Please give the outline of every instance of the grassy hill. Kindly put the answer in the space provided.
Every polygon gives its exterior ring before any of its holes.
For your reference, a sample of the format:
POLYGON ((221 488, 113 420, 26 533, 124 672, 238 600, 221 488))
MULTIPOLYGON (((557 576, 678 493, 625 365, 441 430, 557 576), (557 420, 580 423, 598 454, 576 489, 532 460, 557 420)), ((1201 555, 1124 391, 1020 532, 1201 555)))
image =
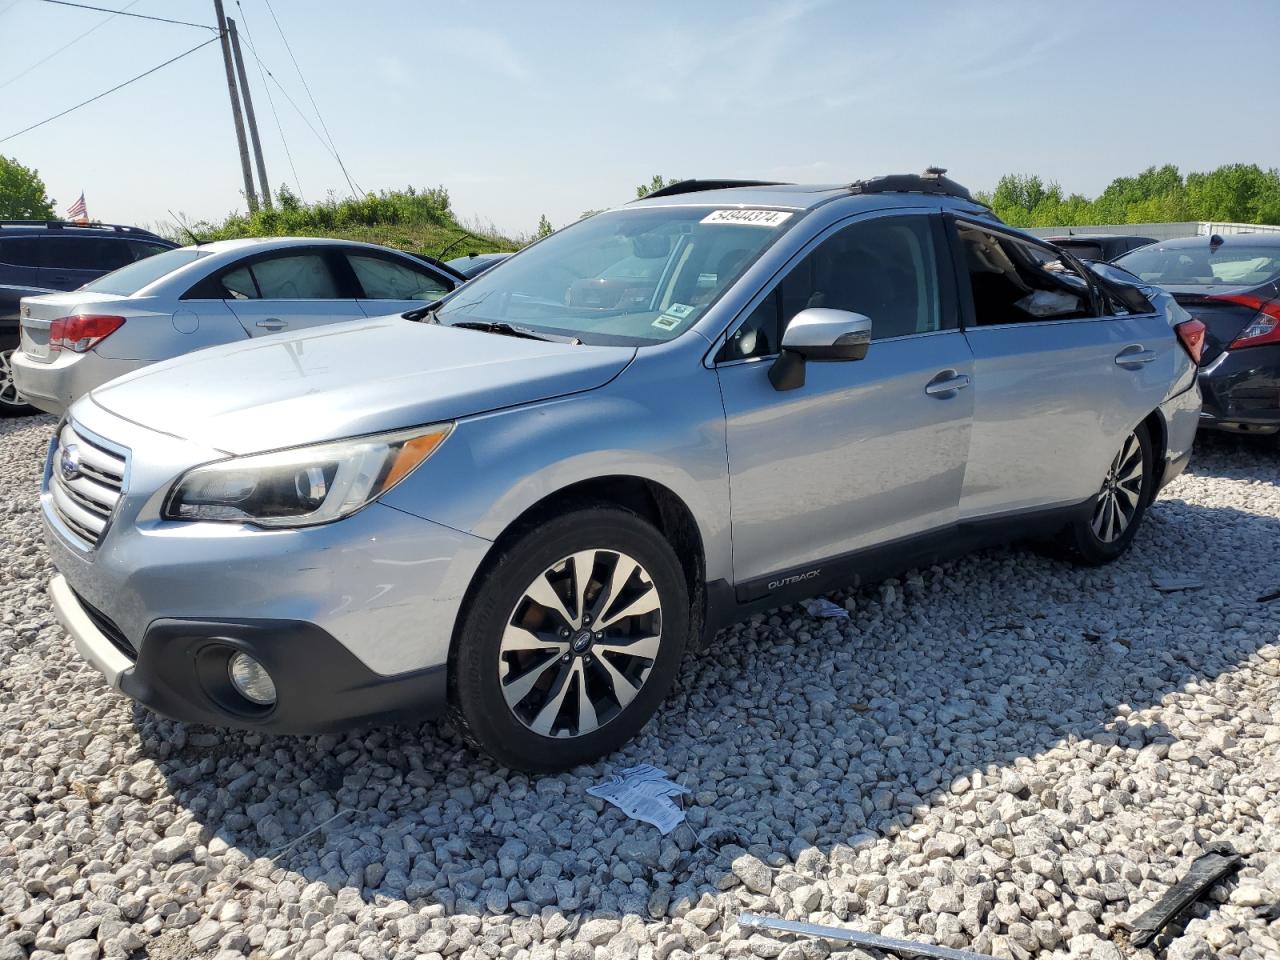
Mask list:
MULTIPOLYGON (((376 243, 412 252, 437 256, 447 247, 446 258, 475 253, 517 250, 522 241, 459 223, 451 207, 447 191, 442 187, 420 191, 414 188, 370 194, 360 198, 339 199, 333 195, 313 203, 303 203, 285 187, 280 188, 273 211, 259 210, 255 215, 232 214, 220 223, 202 221, 191 225, 190 229, 201 241, 266 236, 311 236, 332 237, 376 243)), ((169 231, 177 242, 192 242, 186 230, 169 231)))

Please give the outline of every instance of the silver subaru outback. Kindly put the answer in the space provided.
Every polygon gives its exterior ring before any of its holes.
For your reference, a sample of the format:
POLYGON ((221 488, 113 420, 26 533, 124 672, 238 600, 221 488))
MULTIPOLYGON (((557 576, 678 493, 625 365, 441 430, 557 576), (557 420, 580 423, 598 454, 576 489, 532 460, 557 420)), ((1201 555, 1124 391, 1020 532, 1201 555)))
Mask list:
POLYGON ((1061 251, 1003 225, 953 181, 934 171, 833 186, 688 181, 553 234, 440 300, 414 311, 210 349, 154 365, 98 388, 73 406, 52 440, 43 483, 43 510, 54 561, 53 603, 81 653, 124 693, 171 718, 274 732, 311 732, 450 709, 467 738, 506 765, 539 771, 569 767, 615 749, 642 728, 671 688, 683 656, 720 627, 754 611, 1015 538, 1052 538, 1081 563, 1107 563, 1127 550, 1155 493, 1186 466, 1200 410, 1194 363, 1204 331, 1164 295, 1116 270, 1095 272, 1061 251))

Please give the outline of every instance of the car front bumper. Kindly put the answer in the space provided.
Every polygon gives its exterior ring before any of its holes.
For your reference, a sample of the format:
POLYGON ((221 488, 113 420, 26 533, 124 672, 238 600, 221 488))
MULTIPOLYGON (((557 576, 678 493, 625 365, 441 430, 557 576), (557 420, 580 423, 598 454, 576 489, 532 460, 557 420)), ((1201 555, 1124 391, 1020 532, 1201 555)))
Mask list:
MULTIPOLYGON (((81 541, 61 520, 48 489, 50 466, 46 464, 42 505, 46 540, 58 575, 49 586, 53 603, 79 651, 114 687, 159 713, 182 720, 289 734, 337 729, 371 720, 430 715, 443 702, 447 661, 455 624, 468 586, 489 548, 489 542, 376 502, 335 523, 291 530, 266 530, 238 524, 163 521, 157 514, 167 488, 188 466, 217 456, 113 417, 85 400, 74 411, 76 431, 130 450, 125 492, 97 546, 81 541), (271 710, 256 709, 229 689, 226 662, 234 651, 246 652, 268 669, 279 695, 271 710), (79 420, 86 411, 91 428, 79 420)), ((50 446, 51 462, 57 459, 57 436, 50 446)))
POLYGON ((1224 352, 1200 372, 1199 381, 1204 400, 1200 421, 1202 427, 1239 433, 1275 434, 1280 431, 1280 344, 1249 347, 1224 352))
POLYGON ((281 734, 317 733, 345 729, 365 723, 428 718, 440 710, 448 700, 445 664, 393 676, 377 675, 332 636, 313 624, 287 620, 212 620, 160 619, 151 624, 136 649, 104 614, 83 602, 60 574, 49 584, 56 616, 72 636, 77 651, 119 691, 161 714, 177 720, 281 734), (238 693, 229 680, 229 660, 236 653, 246 653, 266 669, 275 685, 276 701, 267 707, 251 702, 238 693))
POLYGON ((76 399, 102 384, 147 365, 149 361, 111 359, 102 357, 92 351, 81 354, 62 350, 51 362, 37 362, 18 349, 12 356, 13 375, 16 386, 30 404, 46 412, 61 416, 76 399))

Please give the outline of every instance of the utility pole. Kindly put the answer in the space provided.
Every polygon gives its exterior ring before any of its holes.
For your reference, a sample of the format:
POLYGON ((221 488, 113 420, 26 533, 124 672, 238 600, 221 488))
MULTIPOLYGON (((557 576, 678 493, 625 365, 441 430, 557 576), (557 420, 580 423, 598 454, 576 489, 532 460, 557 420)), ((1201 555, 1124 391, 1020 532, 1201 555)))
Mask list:
POLYGON ((239 150, 247 204, 250 213, 256 213, 258 208, 257 197, 254 188, 248 148, 246 141, 240 103, 236 87, 235 76, 228 37, 228 30, 222 0, 213 0, 219 29, 221 46, 239 150))
POLYGON ((234 19, 228 18, 227 23, 231 45, 234 56, 240 91, 243 98, 245 115, 256 162, 263 203, 268 211, 272 210, 271 190, 267 177, 260 139, 236 26, 234 19))

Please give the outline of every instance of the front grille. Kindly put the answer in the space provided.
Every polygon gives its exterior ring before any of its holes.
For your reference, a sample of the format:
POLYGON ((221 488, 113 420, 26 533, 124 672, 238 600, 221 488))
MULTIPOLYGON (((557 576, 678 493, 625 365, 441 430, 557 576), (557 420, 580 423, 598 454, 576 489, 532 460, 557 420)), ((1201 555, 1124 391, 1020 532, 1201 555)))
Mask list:
POLYGON ((96 547, 107 527, 123 491, 126 462, 125 455, 85 436, 67 422, 61 429, 52 456, 49 487, 54 511, 67 529, 90 547, 96 547))
POLYGON ((137 661, 137 650, 111 618, 88 602, 77 593, 75 596, 87 616, 104 636, 122 653, 133 661, 137 661))

